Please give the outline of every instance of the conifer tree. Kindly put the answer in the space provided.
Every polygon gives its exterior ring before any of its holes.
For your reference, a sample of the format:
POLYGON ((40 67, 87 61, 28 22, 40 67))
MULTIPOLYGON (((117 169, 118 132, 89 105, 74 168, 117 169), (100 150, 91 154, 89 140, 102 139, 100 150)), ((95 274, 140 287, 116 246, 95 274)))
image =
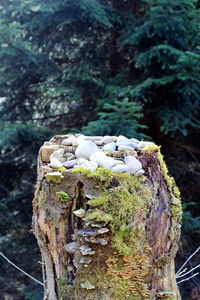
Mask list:
POLYGON ((184 135, 187 135, 189 126, 199 128, 200 124, 198 119, 199 111, 200 97, 198 92, 200 84, 200 56, 199 51, 200 33, 200 22, 199 11, 196 7, 197 0, 178 0, 174 1, 150 0, 145 0, 144 3, 146 7, 145 14, 142 23, 135 27, 132 32, 130 29, 119 49, 123 49, 129 45, 130 64, 130 68, 138 69, 138 74, 143 74, 135 88, 135 97, 147 103, 151 103, 151 107, 162 121, 161 130, 165 133, 175 134, 179 132, 184 135))
POLYGON ((129 102, 129 98, 124 98, 122 101, 116 100, 113 104, 105 103, 103 107, 103 111, 98 114, 98 120, 89 122, 89 123, 85 128, 85 133, 89 132, 90 134, 97 135, 97 134, 104 135, 124 135, 128 137, 132 137, 132 136, 140 138, 145 136, 137 133, 138 129, 145 128, 145 125, 141 125, 138 121, 143 115, 141 112, 141 106, 137 103, 133 102, 129 102))

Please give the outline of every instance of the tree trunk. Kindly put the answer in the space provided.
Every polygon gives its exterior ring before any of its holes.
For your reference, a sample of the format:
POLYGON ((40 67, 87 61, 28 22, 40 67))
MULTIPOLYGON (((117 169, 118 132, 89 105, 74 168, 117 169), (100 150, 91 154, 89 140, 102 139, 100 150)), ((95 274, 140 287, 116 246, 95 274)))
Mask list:
MULTIPOLYGON (((43 266, 45 300, 105 300, 118 299, 123 300, 158 299, 181 299, 178 290, 175 277, 174 260, 177 249, 177 244, 180 234, 181 208, 178 190, 173 179, 169 175, 158 146, 148 147, 138 152, 138 158, 141 162, 145 171, 144 175, 136 176, 125 173, 115 173, 107 169, 98 169, 94 173, 83 169, 67 170, 62 167, 59 171, 63 174, 50 177, 44 175, 51 171, 47 164, 49 155, 58 147, 62 147, 68 152, 74 152, 75 147, 59 145, 63 137, 56 136, 52 141, 41 148, 38 163, 38 181, 33 202, 33 229, 41 251, 43 266)), ((124 157, 126 153, 116 151, 111 154, 116 157, 124 157)))

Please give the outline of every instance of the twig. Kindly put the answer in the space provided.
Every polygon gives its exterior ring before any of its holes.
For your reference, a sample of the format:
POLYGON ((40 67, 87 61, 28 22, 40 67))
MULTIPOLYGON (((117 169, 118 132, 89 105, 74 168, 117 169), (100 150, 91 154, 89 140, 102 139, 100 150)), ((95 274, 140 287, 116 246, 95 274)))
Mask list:
POLYGON ((180 273, 180 272, 183 268, 188 262, 189 260, 190 262, 190 260, 200 249, 200 247, 198 247, 195 252, 190 255, 189 257, 177 272, 176 275, 177 277, 180 273))
POLYGON ((17 269, 30 278, 39 284, 43 286, 44 286, 44 284, 27 273, 17 266, 12 262, 1 252, 0 253, 0 254, 3 258, 17 269))
POLYGON ((185 281, 187 281, 192 278, 199 274, 199 272, 196 273, 189 277, 185 279, 181 279, 183 280, 177 282, 177 284, 181 283, 185 281))
POLYGON ((176 277, 176 278, 180 278, 185 276, 186 275, 187 275, 192 272, 196 269, 200 267, 200 264, 196 266, 191 269, 185 273, 179 272, 179 273, 176 277))
MULTIPOLYGON (((181 271, 177 274, 175 275, 178 276, 185 272, 185 270, 186 272, 188 268, 185 268, 185 269, 181 271)), ((176 278, 178 278, 177 276, 176 278)))

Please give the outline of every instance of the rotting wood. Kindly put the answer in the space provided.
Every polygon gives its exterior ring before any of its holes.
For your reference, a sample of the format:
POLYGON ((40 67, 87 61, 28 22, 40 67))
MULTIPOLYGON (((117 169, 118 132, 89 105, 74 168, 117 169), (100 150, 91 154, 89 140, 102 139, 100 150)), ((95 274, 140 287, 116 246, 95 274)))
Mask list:
MULTIPOLYGON (((158 147, 150 147, 138 152, 138 158, 141 162, 145 171, 144 175, 139 177, 127 174, 115 173, 105 169, 99 169, 93 173, 87 170, 63 171, 61 181, 57 183, 46 181, 45 174, 50 171, 46 162, 42 162, 40 153, 38 161, 38 180, 33 205, 33 229, 39 245, 45 266, 44 270, 45 286, 44 300, 97 300, 109 300, 113 299, 126 300, 154 299, 181 300, 175 278, 174 263, 180 231, 181 215, 181 210, 178 190, 172 178, 168 175, 166 167, 158 147), (80 218, 73 213, 81 208, 86 214, 80 218), (61 192, 66 193, 67 197, 63 198, 61 192)), ((54 146, 58 145, 68 151, 74 153, 76 147, 59 145, 66 136, 58 136, 50 141, 54 146)), ((111 155, 118 158, 130 153, 115 151, 111 155)))

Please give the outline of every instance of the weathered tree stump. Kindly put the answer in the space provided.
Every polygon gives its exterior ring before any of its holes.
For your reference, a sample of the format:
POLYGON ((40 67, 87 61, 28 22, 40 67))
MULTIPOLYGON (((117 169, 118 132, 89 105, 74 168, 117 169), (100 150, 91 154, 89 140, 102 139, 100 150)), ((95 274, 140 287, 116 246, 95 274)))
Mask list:
MULTIPOLYGON (((181 299, 179 293, 175 278, 174 259, 177 249, 177 243, 180 233, 181 211, 179 192, 172 177, 169 176, 159 148, 155 146, 149 146, 137 151, 137 156, 142 164, 145 174, 137 176, 126 173, 116 173, 104 168, 99 168, 94 172, 80 168, 69 170, 63 167, 54 170, 53 174, 48 175, 52 170, 48 165, 50 154, 61 147, 67 152, 74 152, 77 147, 69 146, 64 146, 60 143, 67 136, 57 136, 41 148, 38 161, 38 180, 33 205, 33 227, 41 252, 43 264, 44 286, 44 300, 92 300, 131 299, 135 300, 144 299, 181 299)), ((109 154, 119 158, 128 155, 126 151, 116 151, 109 154)))

